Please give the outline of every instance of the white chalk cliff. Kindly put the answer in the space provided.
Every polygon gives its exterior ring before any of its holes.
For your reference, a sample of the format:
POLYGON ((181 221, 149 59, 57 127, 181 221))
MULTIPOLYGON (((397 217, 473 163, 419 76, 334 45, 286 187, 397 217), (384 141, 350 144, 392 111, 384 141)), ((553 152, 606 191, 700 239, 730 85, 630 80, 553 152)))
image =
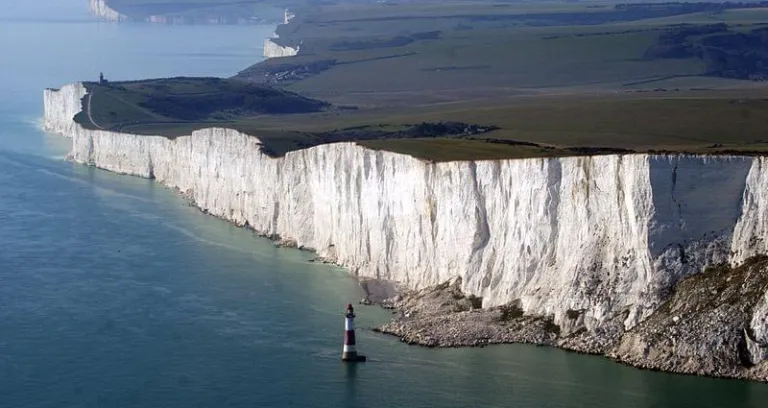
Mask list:
POLYGON ((263 57, 266 58, 276 58, 283 57, 294 56, 298 54, 299 47, 294 48, 287 46, 282 46, 274 42, 273 38, 268 38, 264 40, 263 57))
MULTIPOLYGON (((563 321, 568 310, 584 310, 585 323, 591 330, 624 310, 630 311, 623 325, 629 329, 653 312, 675 281, 710 264, 725 261, 737 263, 755 254, 768 253, 768 197, 768 163, 765 158, 635 154, 583 157, 429 163, 404 155, 367 149, 352 143, 327 144, 271 158, 261 153, 259 138, 226 129, 205 129, 177 139, 88 130, 72 122, 72 115, 80 109, 84 88, 77 84, 45 92, 45 127, 73 138, 72 158, 78 162, 120 173, 149 177, 185 192, 196 205, 212 214, 267 234, 289 239, 345 267, 356 275, 396 280, 418 289, 462 276, 463 291, 482 297, 484 306, 500 305, 519 298, 526 312, 554 316, 557 323, 563 321)), ((755 313, 751 327, 758 341, 768 343, 768 296, 755 313)))
POLYGON ((105 0, 89 0, 89 10, 91 14, 95 16, 104 20, 116 22, 126 21, 128 17, 124 15, 113 9, 107 4, 105 0))
POLYGON ((44 111, 43 126, 44 130, 60 134, 69 138, 78 130, 79 126, 74 120, 74 116, 80 112, 82 108, 81 101, 87 94, 86 88, 80 83, 67 85, 61 89, 44 89, 44 111))
MULTIPOLYGON (((297 55, 300 47, 281 46, 274 41, 279 36, 275 33, 273 38, 268 38, 264 40, 263 57, 267 59, 271 58, 288 57, 297 55)), ((282 25, 288 24, 296 15, 286 9, 284 12, 284 21, 282 25)))

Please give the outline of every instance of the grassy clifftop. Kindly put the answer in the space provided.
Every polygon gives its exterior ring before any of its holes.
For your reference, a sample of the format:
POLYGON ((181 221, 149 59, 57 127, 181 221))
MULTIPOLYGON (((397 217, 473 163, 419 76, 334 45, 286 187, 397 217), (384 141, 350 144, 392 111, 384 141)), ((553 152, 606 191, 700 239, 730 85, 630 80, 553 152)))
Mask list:
MULTIPOLYGON (((306 129, 448 120, 495 125, 500 129, 488 134, 459 137, 361 141, 368 147, 402 152, 434 160, 572 155, 619 152, 761 153, 766 150, 768 91, 760 76, 751 74, 764 64, 759 41, 767 4, 747 3, 697 3, 619 4, 608 2, 546 2, 523 4, 503 2, 424 3, 389 5, 334 4, 302 9, 291 23, 277 28, 283 42, 290 45, 302 44, 297 57, 271 59, 243 70, 238 77, 279 87, 335 103, 360 106, 360 110, 325 116, 311 115, 297 125, 306 129), (710 45, 717 40, 717 47, 699 53, 698 44, 710 45), (718 31, 706 31, 715 22, 721 22, 718 31), (671 41, 678 54, 665 52, 671 41), (727 41, 707 37, 728 34, 727 41)), ((278 121, 267 120, 262 126, 279 126, 278 121)))
POLYGON ((242 117, 263 114, 293 114, 315 112, 328 108, 330 104, 301 96, 291 92, 230 79, 210 78, 180 78, 171 78, 124 82, 84 83, 89 93, 83 100, 82 111, 74 119, 84 127, 96 129, 129 130, 133 126, 156 124, 162 125, 182 123, 188 126, 196 124, 207 126, 218 123, 229 123, 242 117))
POLYGON ((563 156, 642 152, 684 152, 702 154, 762 154, 768 151, 768 96, 761 90, 724 90, 632 92, 609 94, 582 94, 500 98, 410 108, 354 109, 336 107, 286 91, 215 78, 174 78, 103 85, 89 83, 92 123, 88 115, 89 96, 83 99, 83 111, 75 117, 78 122, 89 128, 101 128, 140 134, 158 134, 172 137, 187 134, 194 130, 213 126, 233 128, 263 139, 267 153, 277 156, 289 151, 332 142, 355 141, 369 148, 394 151, 434 161, 563 156))
POLYGON ((179 77, 137 81, 85 83, 88 94, 83 98, 81 111, 73 119, 86 128, 175 137, 208 127, 226 127, 257 135, 264 141, 264 152, 277 157, 288 151, 334 142, 379 139, 400 139, 431 136, 437 137, 480 134, 494 130, 494 128, 456 122, 425 123, 351 127, 331 130, 296 131, 294 125, 287 129, 285 124, 302 114, 318 113, 322 115, 352 109, 348 107, 334 107, 323 101, 304 97, 292 92, 233 79, 179 77), (261 123, 269 120, 281 123, 277 129, 265 129, 261 123))
MULTIPOLYGON (((141 81, 123 86, 126 90, 90 84, 92 125, 143 134, 182 135, 212 125, 235 128, 263 139, 271 155, 336 141, 356 141, 371 148, 390 150, 438 161, 574 155, 626 152, 666 152, 762 154, 768 150, 768 85, 758 73, 765 69, 763 16, 768 16, 768 4, 700 3, 620 4, 598 1, 525 3, 457 0, 452 2, 370 3, 352 1, 292 4, 297 17, 278 28, 281 43, 301 46, 298 56, 271 59, 247 68, 232 80, 185 79, 170 83, 141 81)), ((83 113, 77 119, 87 126, 90 121, 83 113)))

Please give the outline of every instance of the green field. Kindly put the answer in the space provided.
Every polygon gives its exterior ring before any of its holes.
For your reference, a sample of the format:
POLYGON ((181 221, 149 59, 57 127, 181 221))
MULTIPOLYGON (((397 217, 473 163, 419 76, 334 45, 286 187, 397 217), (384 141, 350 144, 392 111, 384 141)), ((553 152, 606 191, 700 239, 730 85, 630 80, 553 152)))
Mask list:
POLYGON ((478 107, 468 103, 442 109, 426 108, 407 112, 383 111, 380 117, 371 116, 335 115, 317 116, 304 126, 320 128, 338 128, 365 123, 382 123, 397 124, 453 120, 472 123, 491 124, 502 128, 487 134, 463 137, 409 140, 380 140, 359 142, 365 146, 408 154, 436 161, 522 157, 559 156, 610 153, 620 149, 629 152, 663 151, 716 154, 740 152, 753 154, 765 152, 768 142, 768 92, 757 90, 752 92, 732 91, 671 92, 583 96, 577 95, 540 98, 522 98, 504 103, 478 107), (534 143, 539 146, 516 145, 514 141, 534 143), (499 144, 507 140, 511 144, 499 144))
POLYGON ((220 123, 230 123, 244 117, 252 117, 264 114, 294 114, 320 111, 329 107, 327 103, 311 99, 283 90, 265 87, 232 79, 179 77, 173 78, 123 82, 97 83, 84 83, 89 93, 83 100, 83 110, 74 118, 77 122, 89 128, 130 131, 131 127, 142 125, 153 125, 166 128, 176 126, 207 126, 220 123))
MULTIPOLYGON (((535 7, 531 4, 464 3, 400 5, 396 6, 345 4, 304 9, 292 23, 279 27, 280 43, 301 47, 297 57, 272 59, 243 70, 239 77, 255 81, 271 81, 286 89, 339 104, 350 104, 363 107, 410 106, 470 99, 480 96, 531 93, 574 92, 654 88, 653 82, 660 81, 674 87, 673 78, 697 83, 691 87, 734 86, 719 79, 690 81, 707 73, 707 62, 701 58, 648 59, 644 57, 647 50, 656 44, 664 33, 698 13, 640 19, 631 14, 618 14, 610 3, 544 3, 535 7), (615 15, 605 23, 596 24, 599 15, 615 15), (296 71, 296 67, 306 67, 300 75, 285 75, 296 71), (316 64, 331 65, 330 69, 314 69, 316 64)), ((733 29, 760 28, 759 17, 748 20, 749 15, 763 16, 765 9, 743 9, 710 13, 739 22, 733 29)))
MULTIPOLYGON (((737 41, 744 32, 759 40, 766 8, 723 9, 721 4, 684 4, 620 7, 608 2, 555 2, 525 3, 468 1, 373 4, 347 1, 334 4, 295 3, 296 19, 278 28, 281 43, 300 47, 299 56, 271 59, 244 69, 235 79, 221 82, 211 91, 209 83, 177 79, 170 90, 158 88, 158 82, 141 81, 128 86, 127 92, 91 85, 92 115, 97 126, 143 134, 182 135, 210 125, 234 128, 261 138, 271 155, 336 141, 355 141, 372 148, 396 151, 436 161, 659 151, 703 153, 762 153, 768 144, 768 89, 765 81, 743 80, 746 75, 760 77, 762 51, 753 52, 737 41), (291 112, 266 110, 257 98, 242 106, 221 101, 237 101, 230 96, 258 91, 294 105, 301 100, 305 108, 291 112), (448 122, 499 127, 491 132, 420 135, 412 131, 421 125, 448 122), (728 23, 724 31, 675 37, 679 32, 714 23, 728 23), (725 62, 712 61, 721 51, 734 57, 725 62), (201 95, 217 94, 212 109, 201 95), (192 114, 182 108, 194 99, 192 114), (182 103, 167 96, 181 94, 182 103)), ((747 7, 733 2, 726 7, 747 7)), ((78 119, 88 125, 82 113, 78 119)))
POLYGON ((582 155, 621 152, 683 152, 716 154, 740 152, 746 154, 762 153, 768 149, 768 92, 758 89, 750 92, 726 90, 721 91, 634 93, 512 98, 504 102, 482 105, 466 102, 449 106, 429 106, 406 110, 392 108, 363 111, 328 111, 292 116, 293 120, 300 117, 300 123, 289 124, 285 115, 262 115, 219 122, 148 122, 127 127, 122 130, 142 134, 163 134, 171 137, 188 134, 193 130, 214 126, 233 128, 260 138, 274 155, 333 141, 356 141, 370 148, 394 151, 434 161, 582 155), (463 134, 437 137, 391 138, 360 131, 347 138, 328 138, 349 129, 403 129, 422 123, 437 123, 451 121, 500 127, 492 132, 471 135, 463 134))

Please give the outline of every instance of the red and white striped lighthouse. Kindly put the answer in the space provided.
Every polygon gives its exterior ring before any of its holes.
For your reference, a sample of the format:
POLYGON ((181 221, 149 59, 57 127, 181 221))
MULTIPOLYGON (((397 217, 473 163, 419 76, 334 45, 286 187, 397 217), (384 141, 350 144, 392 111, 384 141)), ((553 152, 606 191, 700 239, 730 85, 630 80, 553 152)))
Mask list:
POLYGON ((355 314, 352 305, 348 304, 345 313, 345 335, 342 356, 342 361, 357 362, 365 361, 366 357, 358 354, 356 348, 356 343, 354 323, 355 314))

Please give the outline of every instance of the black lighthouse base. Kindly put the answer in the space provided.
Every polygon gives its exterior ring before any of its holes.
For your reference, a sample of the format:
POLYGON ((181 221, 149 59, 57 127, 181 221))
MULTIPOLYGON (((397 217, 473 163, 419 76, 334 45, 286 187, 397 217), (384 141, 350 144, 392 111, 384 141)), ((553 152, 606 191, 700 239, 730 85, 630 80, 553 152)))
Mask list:
POLYGON ((356 352, 349 352, 347 353, 342 353, 342 361, 347 362, 365 362, 366 360, 366 356, 357 354, 356 352))

